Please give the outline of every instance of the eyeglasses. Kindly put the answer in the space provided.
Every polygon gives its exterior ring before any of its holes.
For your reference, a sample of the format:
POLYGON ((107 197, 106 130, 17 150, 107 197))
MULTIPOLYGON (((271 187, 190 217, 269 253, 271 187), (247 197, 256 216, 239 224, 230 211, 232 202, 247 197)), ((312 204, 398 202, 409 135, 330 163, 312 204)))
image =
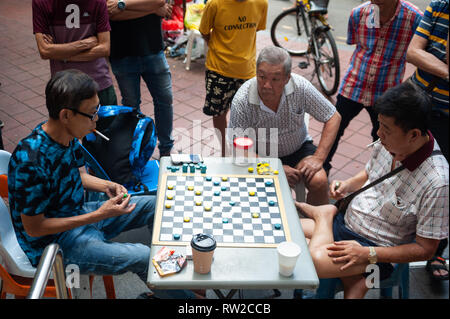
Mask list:
POLYGON ((95 121, 96 117, 97 118, 99 110, 101 106, 99 103, 96 109, 96 112, 93 114, 88 114, 80 111, 76 109, 68 108, 66 109, 72 110, 74 112, 89 118, 92 120, 90 121, 95 121))

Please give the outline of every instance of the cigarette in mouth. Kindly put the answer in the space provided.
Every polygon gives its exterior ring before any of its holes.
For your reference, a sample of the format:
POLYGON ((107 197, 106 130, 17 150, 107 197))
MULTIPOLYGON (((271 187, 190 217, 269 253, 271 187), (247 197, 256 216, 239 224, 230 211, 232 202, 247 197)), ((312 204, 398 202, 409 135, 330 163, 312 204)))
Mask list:
POLYGON ((377 140, 367 145, 366 148, 368 148, 380 142, 380 139, 377 140))
POLYGON ((94 128, 94 132, 101 137, 107 141, 111 140, 100 132, 95 129, 94 128))

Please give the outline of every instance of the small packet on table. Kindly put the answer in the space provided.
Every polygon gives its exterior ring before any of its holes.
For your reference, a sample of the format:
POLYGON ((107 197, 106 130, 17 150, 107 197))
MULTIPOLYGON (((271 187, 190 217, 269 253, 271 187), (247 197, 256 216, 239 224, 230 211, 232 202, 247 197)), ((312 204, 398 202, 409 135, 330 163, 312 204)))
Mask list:
POLYGON ((162 277, 176 273, 181 271, 186 263, 186 257, 166 247, 162 247, 153 258, 152 261, 160 276, 162 277))

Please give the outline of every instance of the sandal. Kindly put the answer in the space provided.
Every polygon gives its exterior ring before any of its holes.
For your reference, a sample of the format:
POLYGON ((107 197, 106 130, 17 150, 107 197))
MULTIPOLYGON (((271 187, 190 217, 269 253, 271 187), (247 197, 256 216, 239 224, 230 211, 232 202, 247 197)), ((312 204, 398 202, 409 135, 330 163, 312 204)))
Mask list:
POLYGON ((429 260, 428 260, 426 265, 426 269, 430 274, 432 279, 442 281, 447 280, 449 279, 448 270, 445 259, 441 257, 437 256, 436 256, 429 260), (447 275, 436 275, 435 272, 440 270, 444 270, 447 271, 447 275), (439 262, 441 264, 432 264, 432 262, 436 262, 435 261, 439 262))

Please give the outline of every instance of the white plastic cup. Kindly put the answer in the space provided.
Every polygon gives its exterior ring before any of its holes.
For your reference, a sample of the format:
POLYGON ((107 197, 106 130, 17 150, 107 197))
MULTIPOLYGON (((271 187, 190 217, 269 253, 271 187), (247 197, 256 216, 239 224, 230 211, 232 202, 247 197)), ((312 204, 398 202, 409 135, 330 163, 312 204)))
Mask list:
POLYGON ((277 248, 279 265, 279 273, 283 276, 287 277, 292 276, 297 260, 301 252, 301 248, 297 244, 293 242, 288 242, 286 241, 279 244, 277 248))

